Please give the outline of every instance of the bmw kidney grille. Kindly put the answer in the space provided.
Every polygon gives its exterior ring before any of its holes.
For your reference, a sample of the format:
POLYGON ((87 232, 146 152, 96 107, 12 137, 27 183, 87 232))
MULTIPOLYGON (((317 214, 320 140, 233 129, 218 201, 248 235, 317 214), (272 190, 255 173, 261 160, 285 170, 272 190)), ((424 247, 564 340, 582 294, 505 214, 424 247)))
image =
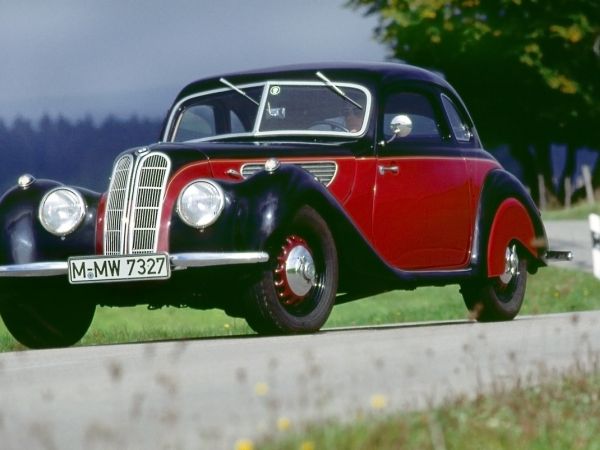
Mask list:
POLYGON ((140 254, 156 252, 160 222, 161 209, 171 165, 169 158, 163 153, 149 153, 134 159, 133 155, 125 155, 116 161, 112 175, 107 200, 104 230, 104 255, 140 254))

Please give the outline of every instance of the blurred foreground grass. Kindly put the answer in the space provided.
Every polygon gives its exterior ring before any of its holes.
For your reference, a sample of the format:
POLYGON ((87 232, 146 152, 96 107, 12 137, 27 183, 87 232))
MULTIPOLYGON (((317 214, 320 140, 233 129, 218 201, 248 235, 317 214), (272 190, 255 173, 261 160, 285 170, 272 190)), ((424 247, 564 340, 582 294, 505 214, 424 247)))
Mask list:
MULTIPOLYGON (((106 344, 158 340, 254 334, 243 319, 229 317, 219 310, 200 311, 189 309, 165 308, 151 312, 145 307, 139 307, 116 308, 98 307, 91 327, 79 345, 106 344)), ((336 306, 324 328, 335 327, 443 320, 467 319, 467 312, 457 286, 419 288, 414 291, 394 291, 336 306)), ((522 314, 537 314, 600 309, 600 280, 596 280, 592 275, 577 271, 549 267, 541 270, 534 276, 530 276, 522 314)), ((23 349, 10 335, 0 321, 0 351, 23 349)))
POLYGON ((458 399, 450 401, 439 407, 424 411, 408 413, 382 414, 385 403, 375 404, 372 412, 348 424, 332 423, 314 425, 285 434, 280 432, 255 447, 264 450, 290 450, 295 449, 344 450, 375 449, 381 450, 416 449, 474 449, 600 449, 600 372, 592 375, 574 373, 559 380, 550 379, 538 386, 526 387, 519 385, 511 389, 499 388, 489 396, 479 393, 475 399, 458 399))

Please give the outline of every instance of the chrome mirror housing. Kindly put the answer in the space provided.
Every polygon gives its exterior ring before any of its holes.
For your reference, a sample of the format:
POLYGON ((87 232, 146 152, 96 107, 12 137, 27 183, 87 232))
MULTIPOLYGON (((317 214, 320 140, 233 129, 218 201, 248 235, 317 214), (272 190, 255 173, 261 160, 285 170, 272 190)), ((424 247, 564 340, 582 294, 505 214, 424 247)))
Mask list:
POLYGON ((413 125, 412 121, 409 116, 404 114, 400 114, 393 117, 390 124, 390 127, 393 133, 393 139, 400 137, 402 138, 408 136, 412 131, 413 125))

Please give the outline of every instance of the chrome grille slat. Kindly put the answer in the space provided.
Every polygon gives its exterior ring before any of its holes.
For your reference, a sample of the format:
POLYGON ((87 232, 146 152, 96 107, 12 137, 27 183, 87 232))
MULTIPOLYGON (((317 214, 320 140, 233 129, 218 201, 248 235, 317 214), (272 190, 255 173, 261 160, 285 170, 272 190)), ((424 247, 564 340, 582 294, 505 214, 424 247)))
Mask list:
POLYGON ((159 153, 151 153, 142 157, 139 162, 133 189, 134 193, 130 225, 130 254, 151 253, 157 251, 158 233, 160 218, 161 200, 166 188, 167 174, 170 168, 170 162, 166 155, 159 153))
POLYGON ((160 213, 171 164, 169 158, 163 153, 150 153, 134 159, 132 155, 125 155, 115 163, 107 200, 104 235, 104 254, 109 255, 136 254, 157 252, 158 232, 160 225, 160 213))
POLYGON ((123 224, 125 218, 124 216, 127 204, 128 194, 130 187, 131 175, 133 167, 133 157, 130 155, 125 155, 116 162, 111 180, 106 206, 106 213, 104 235, 104 253, 107 255, 114 255, 123 254, 123 248, 125 239, 125 230, 123 224))
MULTIPOLYGON (((320 182, 326 186, 331 184, 337 172, 337 164, 332 161, 325 161, 323 162, 312 162, 290 163, 288 164, 294 164, 299 166, 313 175, 320 182)), ((242 166, 241 173, 244 178, 248 178, 253 175, 264 169, 264 164, 256 163, 250 163, 242 166)))

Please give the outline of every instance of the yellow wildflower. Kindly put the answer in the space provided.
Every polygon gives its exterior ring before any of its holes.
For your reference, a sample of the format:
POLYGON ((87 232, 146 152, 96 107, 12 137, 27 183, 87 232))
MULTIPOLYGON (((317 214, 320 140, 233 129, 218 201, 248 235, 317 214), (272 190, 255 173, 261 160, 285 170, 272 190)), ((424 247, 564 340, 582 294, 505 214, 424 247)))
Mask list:
POLYGON ((269 391, 269 386, 266 384, 268 383, 260 382, 255 385, 255 394, 259 396, 263 396, 267 395, 269 391))
POLYGON ((290 429, 291 425, 291 420, 286 417, 280 417, 277 421, 277 427, 279 431, 286 431, 290 429))
POLYGON ((370 404, 372 409, 378 410, 386 408, 387 404, 387 399, 384 395, 380 394, 376 394, 372 396, 371 395, 370 404))
POLYGON ((235 444, 235 450, 254 450, 254 445, 252 441, 248 439, 239 439, 235 444))
POLYGON ((315 443, 312 441, 303 441, 300 445, 300 446, 299 450, 315 450, 315 443))

